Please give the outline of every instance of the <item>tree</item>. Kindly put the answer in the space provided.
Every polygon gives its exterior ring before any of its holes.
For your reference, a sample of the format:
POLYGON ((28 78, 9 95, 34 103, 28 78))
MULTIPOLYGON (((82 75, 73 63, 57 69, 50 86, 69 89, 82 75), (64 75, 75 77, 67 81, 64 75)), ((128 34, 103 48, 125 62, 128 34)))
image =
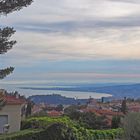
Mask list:
POLYGON ((126 116, 125 117, 123 121, 124 130, 125 134, 125 140, 139 140, 140 138, 140 113, 131 113, 126 116))
MULTIPOLYGON (((14 11, 17 11, 23 8, 24 7, 26 7, 31 4, 33 0, 0 0, 0 15, 6 15, 14 11)), ((0 27, 0 55, 7 53, 8 50, 13 49, 11 48, 15 45, 16 41, 14 40, 10 41, 10 37, 15 33, 15 30, 14 29, 9 27, 6 27, 2 29, 0 27)), ((1 69, 0 70, 0 79, 2 79, 6 77, 8 75, 13 72, 14 68, 15 67, 7 67, 9 68, 1 69)), ((4 101, 2 93, 0 93, 0 107, 4 105, 4 101)))
MULTIPOLYGON (((0 0, 0 15, 6 15, 14 11, 17 11, 23 8, 23 7, 27 7, 29 5, 34 1, 32 0, 0 0)), ((5 53, 13 47, 13 46, 16 42, 15 40, 13 41, 9 41, 10 37, 15 33, 15 30, 13 28, 7 27, 6 28, 0 29, 0 54, 4 54, 5 53)), ((2 69, 0 71, 0 79, 2 79, 9 74, 13 72, 14 68, 12 67, 8 67, 10 68, 2 69)))
POLYGON ((89 129, 101 129, 108 128, 109 127, 107 121, 106 122, 106 117, 104 116, 98 116, 94 113, 90 112, 83 112, 85 113, 81 113, 79 121, 80 124, 89 129))
POLYGON ((14 40, 10 41, 10 37, 16 32, 13 28, 7 27, 6 28, 0 29, 0 54, 4 54, 5 53, 13 47, 13 45, 17 42, 15 40, 13 41, 14 40))
POLYGON ((31 116, 32 112, 32 107, 33 109, 34 103, 32 101, 28 100, 28 101, 25 114, 27 118, 28 117, 31 116))
POLYGON ((14 68, 12 67, 8 67, 10 68, 2 69, 0 71, 0 79, 2 79, 8 75, 13 72, 14 68))
POLYGON ((62 104, 58 104, 60 105, 57 105, 56 110, 59 111, 63 111, 63 107, 64 108, 62 104))
MULTIPOLYGON (((17 41, 12 40, 11 42, 10 38, 15 32, 15 30, 13 28, 7 27, 6 28, 0 29, 0 53, 1 55, 6 53, 7 51, 11 49, 16 42, 17 41)), ((0 79, 3 79, 8 75, 13 72, 14 68, 15 67, 7 67, 9 68, 1 69, 0 70, 0 79)), ((0 93, 0 109, 5 103, 5 101, 3 95, 4 97, 3 93, 0 93)))
POLYGON ((4 95, 2 91, 0 91, 0 109, 4 106, 6 102, 5 101, 4 95))
POLYGON ((100 129, 107 128, 109 127, 105 116, 99 116, 92 112, 81 112, 75 107, 77 106, 73 107, 75 106, 71 106, 69 107, 64 110, 66 116, 67 115, 71 119, 78 122, 80 125, 88 129, 100 129))
POLYGON ((14 11, 17 11, 23 8, 23 7, 27 7, 29 5, 34 1, 32 0, 0 0, 0 14, 2 14, 6 15, 14 11))
POLYGON ((122 100, 121 110, 125 115, 127 112, 126 97, 125 96, 123 102, 122 100))
MULTIPOLYGON (((13 45, 17 42, 14 40, 11 41, 10 38, 15 32, 15 30, 13 28, 7 27, 6 28, 0 29, 0 54, 5 54, 8 50, 12 49, 13 45)), ((0 79, 2 79, 6 77, 8 75, 13 72, 14 68, 13 67, 9 67, 5 69, 1 69, 0 72, 0 79)))
MULTIPOLYGON (((76 140, 76 137, 75 137, 72 129, 66 125, 62 123, 54 123, 49 126, 47 128, 44 134, 44 138, 50 140, 76 140)), ((43 138, 43 135, 42 136, 43 138)))
POLYGON ((119 128, 121 121, 121 117, 119 116, 113 116, 112 119, 111 128, 116 129, 114 128, 119 128))

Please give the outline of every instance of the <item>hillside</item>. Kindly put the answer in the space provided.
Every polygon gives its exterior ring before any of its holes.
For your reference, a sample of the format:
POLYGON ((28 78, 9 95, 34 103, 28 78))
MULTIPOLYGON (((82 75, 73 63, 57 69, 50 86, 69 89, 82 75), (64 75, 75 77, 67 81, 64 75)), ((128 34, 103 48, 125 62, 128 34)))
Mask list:
POLYGON ((38 95, 30 96, 29 99, 30 99, 34 102, 38 104, 39 103, 44 102, 50 104, 62 104, 69 105, 81 103, 79 104, 84 104, 89 100, 85 99, 82 99, 68 98, 60 95, 54 94, 50 95, 38 95))

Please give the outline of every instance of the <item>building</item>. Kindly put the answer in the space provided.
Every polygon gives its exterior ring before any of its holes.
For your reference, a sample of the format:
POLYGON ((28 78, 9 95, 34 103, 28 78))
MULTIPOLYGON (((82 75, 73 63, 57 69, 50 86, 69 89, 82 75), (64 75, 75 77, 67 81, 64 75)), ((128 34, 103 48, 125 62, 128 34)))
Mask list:
POLYGON ((20 130, 21 118, 21 109, 25 102, 25 100, 21 99, 17 98, 19 97, 11 96, 5 96, 5 101, 6 101, 4 106, 1 108, 0 113, 0 131, 1 135, 3 133, 9 132, 7 133, 15 132, 20 130))
POLYGON ((47 114, 49 117, 58 117, 63 115, 63 112, 54 110, 50 111, 48 111, 47 114))

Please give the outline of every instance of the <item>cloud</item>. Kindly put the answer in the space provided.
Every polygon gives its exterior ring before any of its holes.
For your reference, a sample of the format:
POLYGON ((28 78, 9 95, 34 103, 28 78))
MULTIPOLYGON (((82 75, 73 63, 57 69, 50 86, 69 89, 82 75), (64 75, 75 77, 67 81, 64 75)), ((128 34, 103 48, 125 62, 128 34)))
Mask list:
MULTIPOLYGON (((0 65, 3 67, 11 65, 18 67, 30 68, 36 66, 34 69, 39 69, 39 67, 42 67, 42 63, 47 65, 49 61, 53 66, 53 62, 60 63, 58 62, 71 61, 74 63, 76 61, 84 62, 85 61, 111 61, 115 62, 117 60, 122 61, 127 60, 128 62, 132 60, 137 60, 139 64, 140 56, 140 2, 135 0, 93 0, 50 0, 39 0, 41 1, 36 1, 29 7, 22 10, 18 12, 14 12, 6 17, 1 17, 1 26, 13 26, 17 31, 13 38, 17 40, 17 45, 10 51, 5 55, 0 58, 0 65)), ((83 79, 87 77, 90 78, 90 76, 82 73, 78 78, 83 74, 83 79)), ((130 78, 140 76, 131 74, 131 76, 125 75, 130 78)), ((110 74, 117 70, 115 69, 111 69, 110 74)), ((112 75, 105 75, 108 77, 112 76, 115 80, 116 77, 112 75)), ((111 65, 109 64, 106 66, 111 67, 111 65)), ((102 71, 106 69, 104 66, 102 71)), ((121 69, 117 68, 118 72, 121 69)), ((71 63, 71 67, 73 66, 71 63)), ((101 68, 97 69, 100 70, 101 68)))
POLYGON ((50 61, 77 60, 112 59, 140 59, 140 43, 139 39, 140 33, 140 5, 135 3, 137 1, 125 0, 121 1, 101 0, 73 0, 75 1, 67 0, 59 0, 59 2, 55 0, 41 0, 40 2, 36 1, 29 7, 19 12, 8 15, 8 17, 2 17, 2 25, 13 25, 17 31, 15 38, 18 42, 17 46, 5 56, 1 58, 3 62, 9 61, 8 63, 21 65, 25 64, 31 64, 36 62, 45 61, 50 61))
POLYGON ((16 79, 14 82, 11 78, 8 78, 2 81, 0 81, 0 84, 4 85, 7 84, 17 85, 17 86, 21 84, 26 84, 24 85, 33 84, 46 84, 50 82, 51 83, 58 83, 59 81, 62 82, 70 82, 68 83, 75 82, 93 82, 111 82, 115 81, 132 82, 136 81, 135 82, 139 81, 140 75, 140 74, 121 74, 112 73, 114 74, 100 73, 89 73, 83 72, 85 73, 80 72, 76 73, 74 72, 72 73, 68 72, 64 73, 58 72, 60 73, 40 73, 35 75, 35 73, 29 73, 25 75, 22 75, 10 76, 16 79))
POLYGON ((102 59, 110 60, 114 59, 115 61, 116 59, 123 60, 121 59, 127 60, 140 59, 140 42, 139 38, 140 34, 140 28, 122 29, 106 29, 102 28, 91 31, 93 30, 88 29, 83 31, 84 30, 75 31, 77 32, 72 32, 67 34, 58 32, 59 33, 49 33, 27 32, 17 32, 15 36, 15 37, 18 41, 18 43, 9 53, 2 57, 2 61, 6 61, 11 64, 25 65, 43 61, 53 61, 76 60, 104 60, 102 59))
POLYGON ((58 0, 60 1, 52 0, 39 0, 41 1, 36 1, 29 7, 24 9, 17 13, 16 12, 9 15, 8 14, 8 19, 5 17, 1 17, 2 19, 3 24, 10 24, 10 23, 14 25, 18 23, 25 23, 25 22, 29 24, 32 23, 42 23, 42 21, 45 23, 50 23, 70 21, 76 21, 97 20, 104 20, 109 20, 113 18, 114 19, 115 18, 126 17, 130 15, 134 15, 140 12, 140 5, 137 3, 133 3, 137 1, 131 1, 129 0, 129 2, 134 2, 132 3, 128 3, 128 0, 121 0, 123 1, 117 0, 119 1, 113 0, 86 0, 58 0))
POLYGON ((108 1, 116 2, 129 3, 136 4, 134 3, 139 4, 140 4, 140 1, 138 0, 110 0, 108 1))

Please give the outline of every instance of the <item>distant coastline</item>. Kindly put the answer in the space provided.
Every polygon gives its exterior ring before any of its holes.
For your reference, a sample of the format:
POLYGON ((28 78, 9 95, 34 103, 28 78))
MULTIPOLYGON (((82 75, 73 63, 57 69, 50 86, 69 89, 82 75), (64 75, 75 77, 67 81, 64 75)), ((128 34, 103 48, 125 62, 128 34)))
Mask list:
POLYGON ((53 94, 53 93, 57 94, 61 94, 65 96, 75 97, 82 98, 89 98, 89 96, 93 97, 94 98, 108 97, 113 96, 115 98, 122 98, 126 97, 131 98, 140 98, 140 93, 139 95, 140 88, 140 84, 131 84, 129 85, 121 85, 103 86, 97 87, 93 85, 82 86, 78 86, 68 87, 70 86, 64 87, 56 87, 58 86, 50 87, 31 87, 21 87, 19 88, 20 90, 31 91, 35 93, 35 92, 48 93, 53 94))
POLYGON ((91 92, 87 92, 71 91, 67 91, 51 90, 36 90, 26 89, 28 90, 24 90, 24 94, 26 97, 36 95, 45 95, 58 94, 62 96, 64 96, 70 98, 84 99, 88 99, 90 97, 97 99, 99 99, 103 97, 110 97, 113 95, 102 93, 91 92), (27 93, 29 94, 26 94, 27 93))
POLYGON ((91 84, 82 84, 78 83, 80 84, 74 84, 70 85, 66 84, 61 85, 57 84, 51 84, 53 85, 48 84, 42 85, 44 84, 26 84, 22 85, 22 84, 5 85, 0 85, 1 87, 2 88, 10 92, 14 91, 18 91, 21 94, 27 97, 34 95, 39 95, 58 94, 63 95, 67 97, 80 98, 89 98, 89 96, 93 97, 94 98, 108 97, 113 96, 113 98, 124 98, 124 97, 137 99, 140 98, 140 84, 126 84, 122 85, 108 84, 91 84))

